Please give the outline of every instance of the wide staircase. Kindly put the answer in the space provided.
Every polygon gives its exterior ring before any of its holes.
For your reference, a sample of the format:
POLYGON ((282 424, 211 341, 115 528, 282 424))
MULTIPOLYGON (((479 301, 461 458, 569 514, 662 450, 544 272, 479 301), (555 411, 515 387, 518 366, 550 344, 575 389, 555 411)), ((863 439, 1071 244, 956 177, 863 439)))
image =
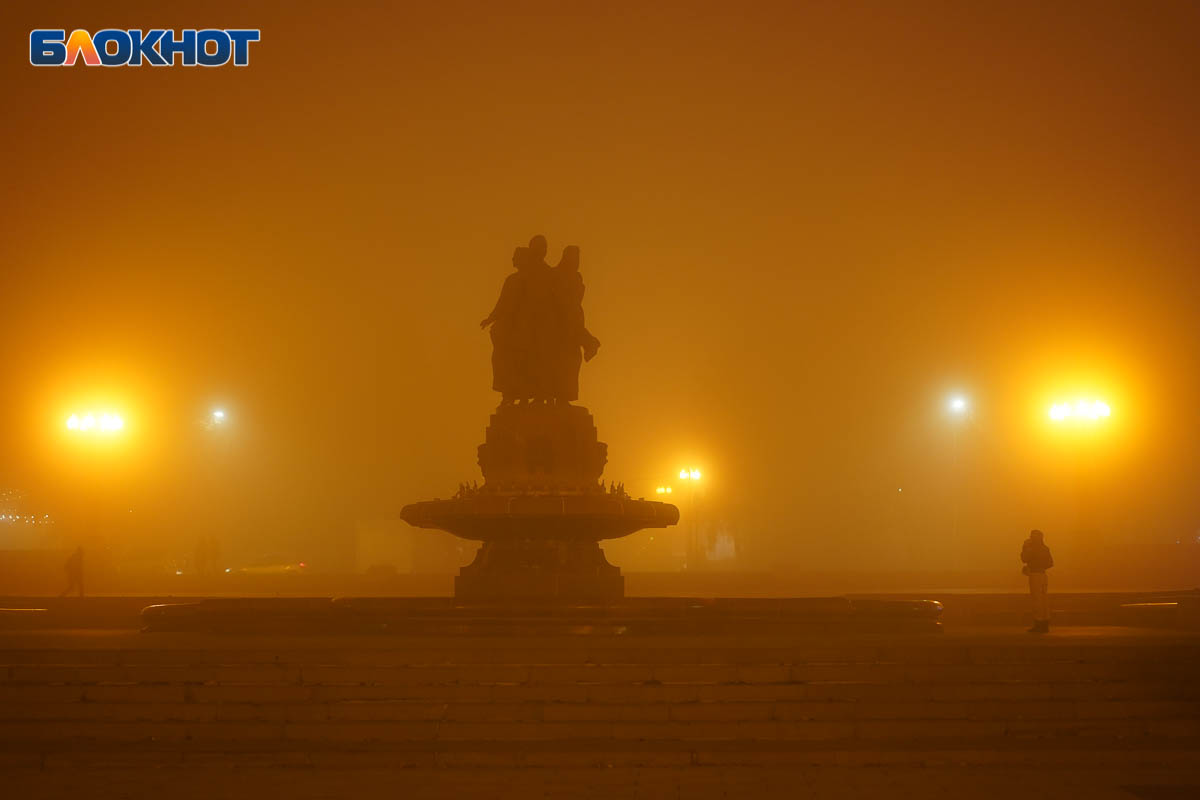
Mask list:
POLYGON ((489 636, 268 636, 91 631, 74 634, 11 631, 0 636, 0 764, 9 767, 121 766, 235 764, 252 766, 482 768, 745 765, 1019 764, 1176 766, 1196 763, 1200 750, 1200 638, 1184 634, 1082 629, 1045 638, 987 632, 898 637, 878 635, 799 641, 780 636, 632 637, 617 635, 489 636))

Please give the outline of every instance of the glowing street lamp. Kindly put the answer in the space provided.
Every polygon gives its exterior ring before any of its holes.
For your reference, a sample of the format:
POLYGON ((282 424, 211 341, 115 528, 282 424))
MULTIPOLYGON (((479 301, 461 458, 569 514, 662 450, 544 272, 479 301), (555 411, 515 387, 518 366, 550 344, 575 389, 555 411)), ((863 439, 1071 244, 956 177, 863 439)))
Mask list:
POLYGON ((672 487, 668 486, 660 486, 656 488, 656 493, 661 495, 668 494, 672 494, 672 487))
POLYGON ((1050 420, 1057 423, 1070 421, 1093 422, 1108 418, 1111 414, 1111 407, 1103 401, 1098 399, 1079 399, 1073 402, 1062 402, 1052 404, 1048 412, 1050 420))
POLYGON ((87 411, 80 413, 72 413, 66 420, 66 428, 74 433, 87 434, 113 435, 119 433, 124 427, 124 420, 120 415, 112 412, 103 412, 87 411))
POLYGON ((210 431, 214 431, 229 427, 231 423, 231 419, 229 414, 224 407, 217 406, 211 409, 208 414, 199 421, 200 426, 210 431))
POLYGON ((697 481, 701 479, 701 470, 693 468, 691 469, 681 469, 678 477, 682 480, 690 480, 697 481))
POLYGON ((969 404, 967 399, 961 395, 956 395, 951 397, 948 403, 948 408, 951 414, 962 417, 969 411, 969 404))

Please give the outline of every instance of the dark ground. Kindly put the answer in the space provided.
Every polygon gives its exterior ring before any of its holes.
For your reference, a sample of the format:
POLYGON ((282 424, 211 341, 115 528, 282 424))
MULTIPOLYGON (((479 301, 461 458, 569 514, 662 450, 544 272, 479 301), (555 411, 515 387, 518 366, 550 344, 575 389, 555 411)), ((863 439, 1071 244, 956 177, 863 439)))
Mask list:
POLYGON ((1190 631, 1110 626, 1059 626, 1049 637, 1032 637, 1013 627, 952 624, 940 635, 764 633, 663 636, 552 634, 399 636, 148 634, 116 629, 0 631, 0 759, 7 796, 129 798, 152 796, 195 797, 594 797, 1167 798, 1200 797, 1200 636, 1190 631))

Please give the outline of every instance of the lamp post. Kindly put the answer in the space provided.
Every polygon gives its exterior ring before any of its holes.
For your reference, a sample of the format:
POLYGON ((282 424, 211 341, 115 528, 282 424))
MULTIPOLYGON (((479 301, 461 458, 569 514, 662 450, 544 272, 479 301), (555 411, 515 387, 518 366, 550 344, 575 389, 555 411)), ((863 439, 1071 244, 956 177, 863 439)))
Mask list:
POLYGON ((971 405, 968 399, 963 394, 955 394, 950 397, 947 403, 947 411, 952 418, 952 478, 953 482, 952 493, 952 537, 957 542, 959 530, 959 519, 962 490, 961 447, 961 438, 960 429, 970 418, 971 405))
MULTIPOLYGON (((1071 401, 1061 401, 1052 403, 1047 412, 1048 419, 1053 426, 1059 429, 1094 434, 1112 416, 1112 409, 1106 401, 1098 398, 1081 397, 1071 401)), ((1085 487, 1088 482, 1084 476, 1084 470, 1088 462, 1080 452, 1080 447, 1072 447, 1072 475, 1076 505, 1076 517, 1075 524, 1078 532, 1082 532, 1086 525, 1088 499, 1085 495, 1085 487)))
POLYGON ((199 533, 196 548, 194 568, 199 578, 206 579, 214 575, 223 574, 224 565, 221 546, 212 520, 228 520, 232 518, 229 510, 232 503, 234 481, 231 468, 232 432, 230 416, 224 407, 213 407, 204 421, 204 426, 214 440, 212 446, 217 454, 211 459, 211 472, 209 478, 209 496, 206 500, 210 510, 206 517, 207 523, 199 533))
POLYGON ((702 477, 701 469, 693 467, 680 469, 679 479, 686 482, 689 494, 689 510, 692 517, 692 522, 687 551, 687 562, 684 569, 692 568, 700 563, 699 528, 699 520, 696 501, 696 488, 702 477))
MULTIPOLYGON (((103 440, 110 440, 120 436, 125 429, 125 421, 122 415, 114 411, 82 410, 70 414, 65 421, 65 428, 72 438, 81 441, 94 441, 97 445, 103 440)), ((98 542, 103 539, 99 529, 101 516, 98 497, 88 497, 84 501, 85 510, 84 514, 91 517, 91 528, 98 542)), ((80 591, 82 597, 82 576, 83 566, 82 561, 78 564, 80 591)), ((81 531, 79 538, 84 538, 81 531)))

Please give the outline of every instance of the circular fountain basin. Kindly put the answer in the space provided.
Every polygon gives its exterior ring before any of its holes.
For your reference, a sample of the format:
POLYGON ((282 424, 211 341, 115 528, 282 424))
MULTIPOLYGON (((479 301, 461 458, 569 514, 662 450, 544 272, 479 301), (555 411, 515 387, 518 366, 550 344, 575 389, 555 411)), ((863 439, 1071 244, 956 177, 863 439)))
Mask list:
POLYGON ((679 509, 671 504, 599 493, 480 492, 463 497, 419 502, 404 506, 400 517, 415 527, 443 530, 465 539, 487 541, 506 539, 565 538, 596 541, 626 536, 644 528, 663 528, 679 522, 679 509))

